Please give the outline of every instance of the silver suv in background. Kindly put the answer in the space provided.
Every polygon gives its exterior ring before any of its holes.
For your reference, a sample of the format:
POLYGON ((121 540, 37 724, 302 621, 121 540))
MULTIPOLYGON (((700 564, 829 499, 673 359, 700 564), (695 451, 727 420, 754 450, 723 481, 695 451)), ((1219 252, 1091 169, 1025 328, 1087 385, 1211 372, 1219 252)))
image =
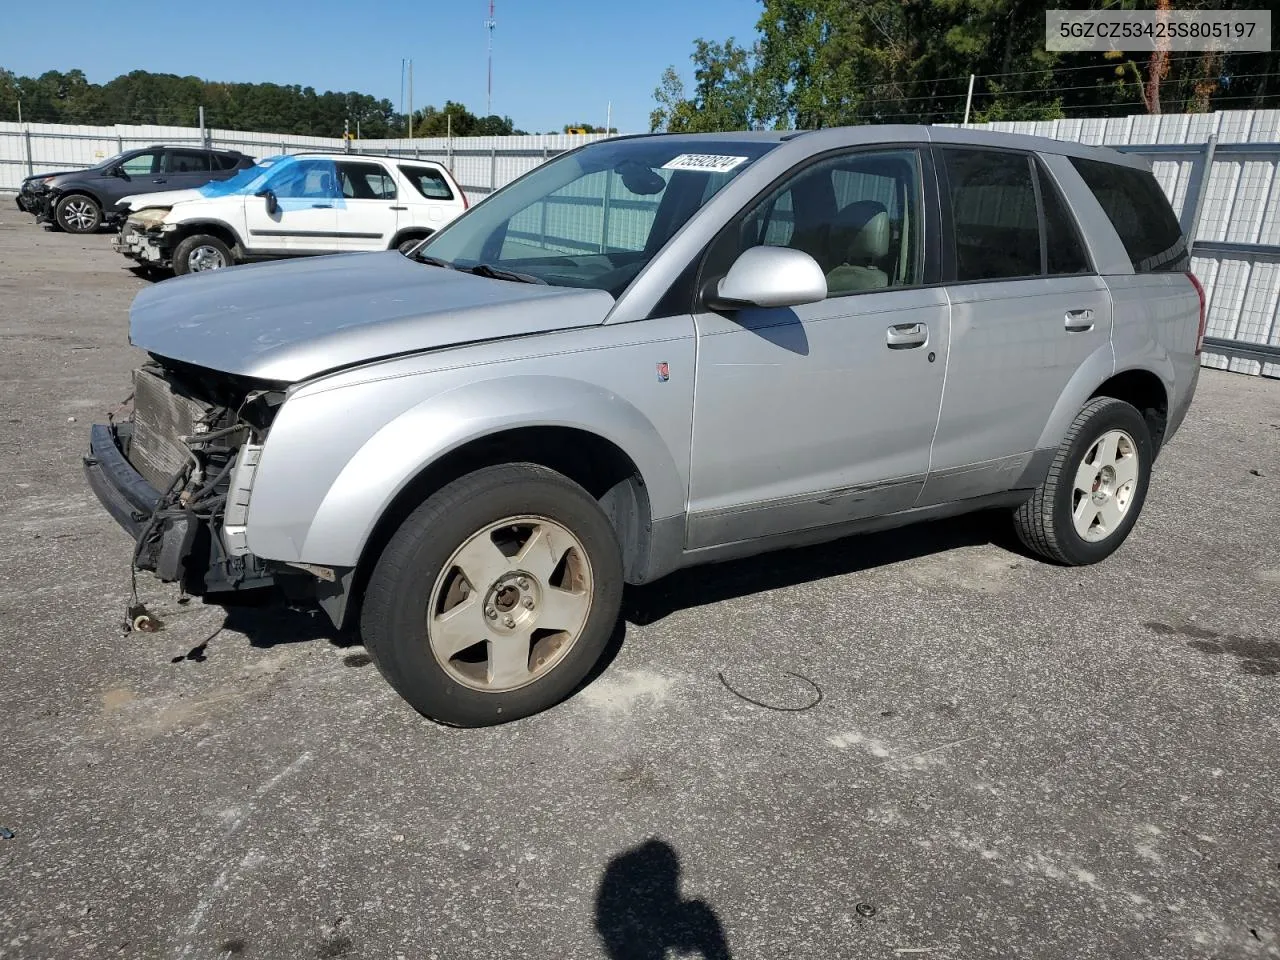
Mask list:
POLYGON ((484 725, 529 715, 571 694, 599 658, 615 625, 624 583, 646 583, 682 567, 986 508, 1007 508, 1028 548, 1064 565, 1099 562, 1122 544, 1140 515, 1155 457, 1183 421, 1197 382, 1205 307, 1176 218, 1143 161, 1079 144, 944 128, 881 126, 811 132, 636 137, 599 142, 542 165, 403 256, 393 251, 318 258, 182 278, 144 290, 132 306, 131 339, 151 357, 134 375, 134 411, 127 421, 93 427, 86 473, 99 498, 136 539, 134 564, 209 597, 267 584, 314 597, 337 625, 353 624, 392 686, 423 714, 456 725, 484 725))

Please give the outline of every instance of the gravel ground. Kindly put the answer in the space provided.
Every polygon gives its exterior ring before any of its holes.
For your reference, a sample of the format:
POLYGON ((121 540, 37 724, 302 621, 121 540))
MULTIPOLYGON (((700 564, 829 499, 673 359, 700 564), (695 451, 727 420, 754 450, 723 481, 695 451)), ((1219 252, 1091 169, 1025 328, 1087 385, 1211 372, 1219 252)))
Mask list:
POLYGON ((393 694, 364 656, 315 618, 270 607, 177 606, 175 592, 144 579, 140 589, 168 626, 154 636, 122 633, 130 542, 98 506, 79 473, 88 427, 128 393, 127 304, 143 285, 108 248, 108 238, 48 234, 7 208, 0 212, 0 345, 3 349, 0 514, 0 824, 14 834, 0 841, 0 957, 662 958, 666 948, 703 957, 1228 958, 1280 956, 1280 735, 1280 383, 1206 370, 1188 422, 1160 460, 1144 515, 1130 541, 1112 560, 1088 570, 1050 567, 1012 550, 994 517, 980 516, 687 573, 628 595, 622 641, 602 676, 569 703, 530 720, 479 732, 441 728, 421 719, 393 694))

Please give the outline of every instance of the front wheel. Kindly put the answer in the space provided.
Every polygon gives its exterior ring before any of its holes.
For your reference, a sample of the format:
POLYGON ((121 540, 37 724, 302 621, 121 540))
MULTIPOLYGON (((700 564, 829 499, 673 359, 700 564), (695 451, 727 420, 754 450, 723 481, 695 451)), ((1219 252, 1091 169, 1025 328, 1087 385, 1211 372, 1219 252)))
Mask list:
POLYGON ((388 681, 418 712, 443 723, 471 727, 503 723, 545 710, 573 692, 599 660, 616 625, 623 591, 621 553, 611 524, 594 498, 574 481, 538 465, 523 463, 483 468, 446 486, 413 511, 392 537, 375 565, 364 598, 360 630, 370 655, 388 681))
POLYGON ((182 276, 190 273, 221 269, 233 265, 234 261, 230 248, 218 238, 206 235, 193 235, 180 241, 174 251, 172 262, 174 274, 182 276))
POLYGON ((68 233, 79 234, 93 233, 101 226, 103 217, 102 210, 98 203, 92 198, 82 194, 71 194, 59 200, 55 209, 55 218, 59 227, 68 233))
POLYGON ((1089 401, 1074 420, 1053 461, 1047 478, 1014 514, 1017 533, 1025 546, 1047 558, 1067 565, 1088 565, 1106 558, 1122 544, 1136 522, 1145 501, 1154 453, 1148 424, 1132 405, 1113 398, 1099 397, 1089 401))

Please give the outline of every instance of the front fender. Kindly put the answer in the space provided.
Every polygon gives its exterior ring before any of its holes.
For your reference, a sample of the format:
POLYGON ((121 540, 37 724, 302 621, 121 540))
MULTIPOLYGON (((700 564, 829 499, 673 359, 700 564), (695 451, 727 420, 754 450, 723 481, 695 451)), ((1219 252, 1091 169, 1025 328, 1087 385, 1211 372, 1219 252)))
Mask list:
POLYGON ((588 431, 610 441, 630 456, 645 482, 654 520, 683 513, 686 491, 679 469, 659 430, 638 408, 618 393, 595 383, 552 375, 507 375, 477 379, 475 369, 450 371, 450 384, 428 397, 398 408, 418 377, 384 380, 292 398, 283 406, 266 442, 251 495, 247 527, 248 547, 264 559, 354 567, 379 518, 396 497, 426 466, 468 443, 505 430, 526 427, 568 427, 588 431))

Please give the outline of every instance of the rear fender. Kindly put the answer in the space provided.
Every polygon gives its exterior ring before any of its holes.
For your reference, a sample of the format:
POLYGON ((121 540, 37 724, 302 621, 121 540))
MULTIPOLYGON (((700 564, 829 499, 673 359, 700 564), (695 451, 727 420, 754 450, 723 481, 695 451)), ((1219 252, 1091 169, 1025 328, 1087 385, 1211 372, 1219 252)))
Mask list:
POLYGON ((1101 346, 1081 363, 1061 394, 1036 445, 1036 449, 1057 449, 1062 442, 1071 424, 1097 388, 1113 376, 1115 364, 1113 345, 1109 341, 1101 346))

